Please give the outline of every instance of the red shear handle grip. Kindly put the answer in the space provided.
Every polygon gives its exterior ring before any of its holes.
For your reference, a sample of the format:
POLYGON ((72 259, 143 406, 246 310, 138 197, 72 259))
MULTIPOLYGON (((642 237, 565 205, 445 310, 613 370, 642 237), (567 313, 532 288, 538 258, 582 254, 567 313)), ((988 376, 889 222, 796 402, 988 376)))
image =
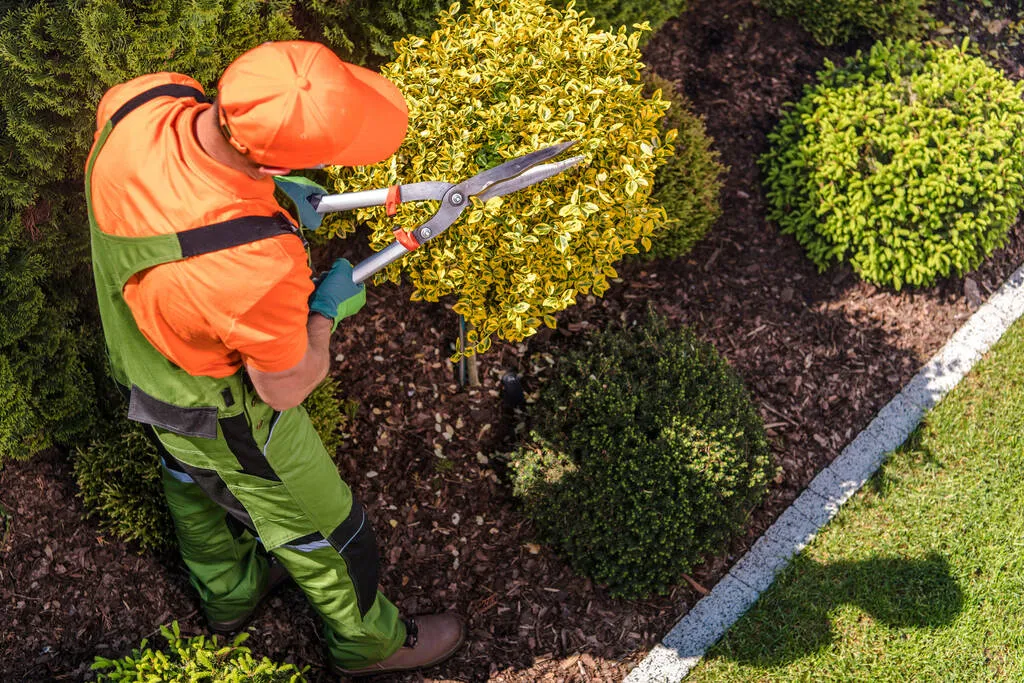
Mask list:
POLYGON ((408 232, 403 229, 399 228, 394 231, 394 236, 399 243, 409 251, 412 251, 421 246, 412 232, 408 232))
POLYGON ((389 187, 385 203, 386 213, 389 216, 393 216, 397 213, 398 205, 402 202, 401 195, 401 187, 399 184, 389 187))

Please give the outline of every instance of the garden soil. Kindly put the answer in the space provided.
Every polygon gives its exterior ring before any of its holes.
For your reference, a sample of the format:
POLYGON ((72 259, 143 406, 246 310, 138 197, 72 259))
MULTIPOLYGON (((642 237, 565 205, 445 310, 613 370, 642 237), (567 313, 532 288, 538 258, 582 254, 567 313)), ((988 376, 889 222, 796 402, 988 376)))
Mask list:
MULTIPOLYGON (((396 681, 619 681, 697 599, 701 598, 800 492, 1024 259, 1024 231, 1018 225, 1006 246, 967 278, 948 279, 928 290, 896 292, 862 283, 845 267, 818 274, 794 241, 766 223, 756 160, 784 102, 796 99, 826 58, 841 59, 858 48, 820 49, 796 25, 772 18, 746 0, 698 0, 687 14, 661 28, 644 50, 651 69, 677 83, 703 117, 729 171, 722 194, 723 215, 709 236, 685 259, 653 263, 629 262, 619 269, 621 278, 602 300, 587 296, 560 317, 558 331, 546 330, 524 344, 499 343, 480 360, 482 387, 461 390, 448 359, 457 329, 454 315, 442 304, 410 303, 408 286, 371 286, 365 310, 336 334, 334 373, 360 408, 338 457, 342 473, 373 517, 382 554, 382 588, 406 614, 454 609, 468 618, 468 643, 452 661, 426 673, 377 678, 396 681), (638 601, 614 600, 534 540, 534 531, 513 500, 500 453, 509 451, 526 418, 502 402, 501 377, 513 371, 531 394, 550 376, 551 360, 591 330, 643 319, 648 305, 712 342, 742 376, 762 412, 781 472, 740 538, 691 572, 669 595, 638 601)), ((51 451, 25 463, 8 463, 0 475, 0 681, 77 681, 90 679, 93 656, 124 656, 145 637, 162 645, 157 626, 177 620, 187 634, 204 632, 197 601, 175 554, 144 554, 99 532, 96 522, 84 518, 67 455, 51 451)), ((307 666, 311 681, 327 680, 316 618, 294 585, 274 595, 251 623, 248 645, 259 655, 307 666)), ((1019 52, 998 56, 1012 75, 1024 75, 1019 52)), ((985 17, 959 17, 986 30, 985 17)))

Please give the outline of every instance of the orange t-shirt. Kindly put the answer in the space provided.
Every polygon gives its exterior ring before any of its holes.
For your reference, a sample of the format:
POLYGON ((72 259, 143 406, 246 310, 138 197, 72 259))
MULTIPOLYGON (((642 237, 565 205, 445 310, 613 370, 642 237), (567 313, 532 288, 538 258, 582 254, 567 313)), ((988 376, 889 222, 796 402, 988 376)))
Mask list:
MULTIPOLYGON (((305 354, 307 343, 308 298, 313 289, 304 246, 298 236, 286 234, 149 268, 133 276, 124 287, 124 297, 141 332, 163 355, 191 374, 225 378, 244 365, 265 372, 277 372, 293 368, 305 354)), ((283 211, 273 197, 275 185, 270 177, 255 180, 210 158, 199 145, 194 127, 197 116, 211 105, 189 98, 159 97, 129 113, 112 131, 94 165, 90 197, 99 229, 110 234, 140 237, 181 231, 244 216, 272 216, 283 211)), ((122 104, 152 87, 174 82, 203 90, 195 80, 179 74, 159 73, 138 78, 110 89, 98 105, 97 134, 122 104)))

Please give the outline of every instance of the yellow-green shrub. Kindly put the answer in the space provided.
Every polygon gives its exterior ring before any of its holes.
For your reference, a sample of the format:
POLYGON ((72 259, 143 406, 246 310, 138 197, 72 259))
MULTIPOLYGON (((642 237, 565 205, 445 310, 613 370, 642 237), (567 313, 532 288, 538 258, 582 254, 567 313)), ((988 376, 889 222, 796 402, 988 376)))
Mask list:
MULTIPOLYGON (((459 181, 503 161, 561 141, 578 140, 573 152, 586 156, 584 163, 539 185, 481 205, 476 202, 448 232, 390 267, 382 276, 396 281, 403 270, 414 286, 413 299, 434 300, 456 293, 455 309, 475 327, 469 338, 467 352, 485 351, 493 334, 516 341, 535 333, 542 322, 554 327, 554 314, 573 304, 578 293, 604 294, 616 272, 612 264, 649 243, 665 222, 664 212, 649 201, 654 173, 671 155, 675 132, 662 133, 659 124, 669 104, 657 92, 650 98, 643 97, 638 34, 594 32, 592 19, 585 19, 572 9, 557 11, 540 0, 523 0, 514 4, 491 0, 477 0, 463 12, 457 4, 438 18, 439 28, 429 40, 411 37, 395 46, 399 57, 381 71, 400 87, 410 107, 410 130, 398 154, 381 164, 355 169, 333 169, 337 191, 353 191, 427 180, 459 181)), ((404 206, 393 220, 380 208, 359 211, 356 218, 370 222, 372 246, 378 250, 394 240, 394 228, 413 229, 429 217, 437 205, 404 206)), ((334 222, 335 234, 349 232, 352 222, 334 222)))
POLYGON ((209 637, 204 635, 182 638, 178 623, 174 622, 169 626, 161 626, 159 631, 168 644, 164 650, 153 650, 145 638, 129 656, 114 660, 95 656, 91 669, 99 672, 96 679, 101 682, 146 681, 165 683, 192 683, 196 681, 214 681, 220 683, 300 683, 307 680, 304 675, 309 667, 298 668, 292 664, 275 663, 265 657, 257 660, 243 643, 250 635, 245 632, 238 634, 230 643, 220 644, 216 635, 209 637))

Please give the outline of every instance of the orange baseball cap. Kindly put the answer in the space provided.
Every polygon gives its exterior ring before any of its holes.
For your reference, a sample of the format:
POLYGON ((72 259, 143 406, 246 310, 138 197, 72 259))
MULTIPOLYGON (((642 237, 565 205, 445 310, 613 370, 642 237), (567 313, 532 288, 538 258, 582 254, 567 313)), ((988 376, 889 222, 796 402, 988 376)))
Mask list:
POLYGON ((265 43, 243 54, 230 64, 220 79, 218 96, 220 125, 232 146, 260 165, 297 169, 326 165, 360 166, 382 161, 394 153, 404 139, 408 123, 408 109, 402 94, 394 84, 373 71, 344 62, 323 44, 304 41, 283 41, 265 43))

